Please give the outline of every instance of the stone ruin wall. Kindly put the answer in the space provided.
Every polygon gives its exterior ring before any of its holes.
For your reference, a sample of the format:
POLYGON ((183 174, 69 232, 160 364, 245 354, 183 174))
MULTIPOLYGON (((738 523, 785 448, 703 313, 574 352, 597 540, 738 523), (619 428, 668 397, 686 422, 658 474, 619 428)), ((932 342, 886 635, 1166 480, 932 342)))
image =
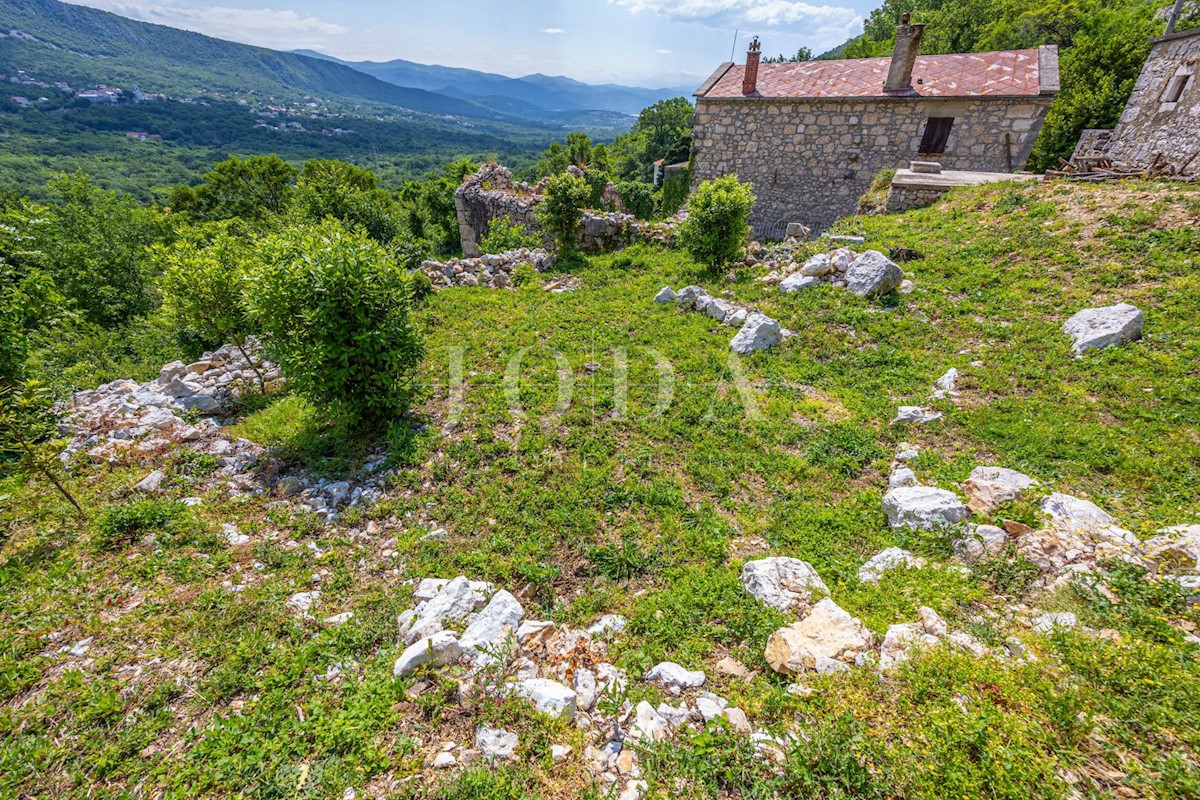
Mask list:
POLYGON ((1163 166, 1178 175, 1200 175, 1200 28, 1174 34, 1156 41, 1117 126, 1102 152, 1118 164, 1142 167, 1150 166, 1157 158, 1164 162, 1163 166), (1169 83, 1181 68, 1190 68, 1193 74, 1190 82, 1177 103, 1170 105, 1163 102, 1169 83))
POLYGON ((880 170, 905 167, 915 158, 928 117, 953 117, 955 121, 945 153, 937 158, 945 169, 1004 172, 1023 168, 1053 96, 1036 97, 938 100, 902 98, 839 100, 699 100, 694 125, 694 180, 698 182, 731 173, 752 184, 756 202, 750 221, 756 236, 781 239, 788 222, 799 222, 819 232, 840 217, 852 213, 880 170))
MULTIPOLYGON (((487 164, 477 173, 467 177, 455 193, 455 204, 463 253, 468 259, 481 255, 480 242, 487 234, 493 219, 505 217, 524 228, 529 234, 542 237, 544 247, 550 249, 554 242, 543 233, 534 211, 543 196, 543 183, 533 186, 513 179, 510 171, 501 165, 487 164)), ((615 250, 639 241, 655 242, 668 245, 672 242, 677 221, 648 222, 625 213, 587 210, 582 220, 579 248, 582 253, 594 253, 615 250)), ((605 195, 609 203, 620 204, 614 190, 606 190, 605 195)))

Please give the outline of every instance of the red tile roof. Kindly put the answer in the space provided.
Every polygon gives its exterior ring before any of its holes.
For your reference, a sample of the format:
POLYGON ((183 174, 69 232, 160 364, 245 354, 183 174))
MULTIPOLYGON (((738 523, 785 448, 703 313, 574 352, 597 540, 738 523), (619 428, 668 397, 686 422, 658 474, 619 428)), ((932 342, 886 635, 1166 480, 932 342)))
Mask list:
MULTIPOLYGON (((913 71, 912 85, 916 96, 927 97, 1012 96, 1036 96, 1042 93, 1038 49, 993 52, 919 56, 913 71)), ((885 96, 883 90, 891 60, 890 56, 882 58, 760 64, 757 82, 758 96, 765 98, 833 98, 885 96)), ((745 65, 733 65, 701 96, 705 98, 741 98, 745 65)))

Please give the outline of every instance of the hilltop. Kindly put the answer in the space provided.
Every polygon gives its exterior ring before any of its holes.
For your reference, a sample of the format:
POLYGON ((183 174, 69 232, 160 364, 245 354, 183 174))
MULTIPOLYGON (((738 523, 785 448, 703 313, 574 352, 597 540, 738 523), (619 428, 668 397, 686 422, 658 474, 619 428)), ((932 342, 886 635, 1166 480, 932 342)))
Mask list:
MULTIPOLYGON (((1150 547, 1163 528, 1200 524, 1200 409, 1194 401, 1200 350, 1200 187, 1182 182, 1102 184, 1003 184, 955 190, 933 207, 896 216, 851 216, 833 227, 852 247, 904 254, 905 292, 865 298, 829 282, 787 295, 760 277, 833 248, 828 240, 758 248, 727 274, 709 272, 679 251, 641 245, 495 284, 437 290, 415 314, 427 341, 420 403, 386 442, 362 438, 289 390, 231 392, 249 370, 232 348, 148 370, 76 399, 69 481, 92 516, 82 524, 50 486, 14 477, 3 481, 0 616, 0 789, 9 794, 304 797, 601 798, 610 782, 623 797, 1190 797, 1200 793, 1200 736, 1195 551, 1150 547), (957 528, 893 525, 884 495, 915 484, 963 498, 976 467, 1015 469, 1030 478, 1017 497, 954 516, 982 535, 974 548, 957 528), (731 359, 731 328, 682 304, 653 302, 662 286, 702 286, 714 298, 767 313, 791 333, 768 350, 731 359), (782 675, 767 645, 812 602, 859 655, 782 675), (464 640, 522 618, 519 659, 497 644, 482 670, 424 664, 408 641, 441 626, 435 606, 464 640), (1076 356, 1062 325, 1079 310, 1122 302, 1145 313, 1141 339, 1076 356), (160 401, 166 392, 196 409, 131 442, 117 405, 160 401), (918 405, 941 416, 925 424, 896 423, 898 407, 918 405), (781 581, 761 566, 766 557, 803 560, 781 581), (673 377, 671 398, 658 413, 665 363, 673 377), (503 687, 513 679, 545 712, 503 687), (1049 552, 1047 535, 1080 548, 1049 552)), ((452 277, 461 263, 430 264, 427 270, 452 277)))

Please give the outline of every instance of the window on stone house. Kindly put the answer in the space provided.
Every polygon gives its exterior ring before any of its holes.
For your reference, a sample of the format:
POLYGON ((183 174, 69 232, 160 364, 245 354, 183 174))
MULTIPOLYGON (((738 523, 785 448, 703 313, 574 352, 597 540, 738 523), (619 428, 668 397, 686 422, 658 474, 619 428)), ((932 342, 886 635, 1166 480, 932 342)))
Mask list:
POLYGON ((945 152, 954 119, 949 117, 930 117, 927 121, 924 133, 918 151, 920 155, 939 155, 945 152))
POLYGON ((1194 75, 1194 67, 1186 66, 1179 68, 1175 75, 1170 79, 1162 98, 1162 110, 1173 110, 1182 97, 1189 85, 1194 75))

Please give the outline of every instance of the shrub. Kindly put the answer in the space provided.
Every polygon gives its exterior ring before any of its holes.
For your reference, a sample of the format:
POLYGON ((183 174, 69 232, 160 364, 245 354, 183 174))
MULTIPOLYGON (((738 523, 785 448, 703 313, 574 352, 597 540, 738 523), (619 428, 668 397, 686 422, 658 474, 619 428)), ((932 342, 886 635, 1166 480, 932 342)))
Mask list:
POLYGON ((727 175, 701 184, 688 202, 688 218, 680 230, 680 241, 694 259, 715 269, 739 259, 749 235, 748 219, 754 200, 750 185, 740 183, 735 175, 727 175))
POLYGON ((497 254, 512 250, 524 248, 536 248, 542 246, 539 238, 527 232, 522 226, 506 217, 498 217, 491 220, 487 234, 480 241, 480 249, 482 253, 497 254))
POLYGON ((164 296, 164 311, 179 325, 193 330, 206 340, 233 343, 252 366, 258 378, 260 388, 266 389, 262 374, 246 349, 246 339, 253 329, 246 303, 255 248, 242 231, 224 222, 215 227, 215 233, 206 243, 200 240, 205 234, 184 238, 170 246, 155 247, 156 258, 164 266, 161 284, 164 296))
POLYGON ((344 161, 313 159, 303 164, 294 192, 297 206, 303 214, 313 221, 318 221, 331 217, 340 221, 350 228, 360 228, 376 241, 386 245, 406 233, 400 210, 388 192, 379 187, 375 173, 344 161))
POLYGON ((424 347, 410 320, 410 280, 404 269, 393 260, 381 246, 360 233, 349 232, 331 219, 313 228, 289 230, 265 239, 261 248, 263 263, 257 274, 248 303, 266 338, 268 348, 291 386, 317 404, 369 425, 384 424, 405 410, 413 388, 412 381, 424 347))
POLYGON ((513 272, 512 279, 514 287, 520 288, 526 285, 534 285, 538 279, 538 272, 530 263, 521 263, 516 266, 513 272))
POLYGON ((647 220, 653 218, 655 211, 655 200, 652 185, 642 182, 626 181, 619 184, 617 188, 621 200, 629 212, 640 219, 647 220))
POLYGON ((410 291, 413 304, 422 304, 434 291, 434 287, 428 275, 418 269, 410 273, 410 291))
POLYGON ((136 542, 147 534, 167 533, 186 511, 186 506, 179 502, 156 499, 148 499, 121 505, 107 507, 95 523, 96 532, 93 542, 97 549, 105 551, 119 550, 136 542))
POLYGON ((578 230, 589 194, 589 187, 584 180, 568 173, 562 173, 548 178, 545 198, 538 206, 536 212, 539 221, 555 243, 556 252, 566 255, 574 252, 577 244, 578 230))
POLYGON ((686 200, 690 189, 692 173, 690 168, 665 172, 663 179, 659 204, 659 213, 663 216, 670 216, 678 212, 686 200))

